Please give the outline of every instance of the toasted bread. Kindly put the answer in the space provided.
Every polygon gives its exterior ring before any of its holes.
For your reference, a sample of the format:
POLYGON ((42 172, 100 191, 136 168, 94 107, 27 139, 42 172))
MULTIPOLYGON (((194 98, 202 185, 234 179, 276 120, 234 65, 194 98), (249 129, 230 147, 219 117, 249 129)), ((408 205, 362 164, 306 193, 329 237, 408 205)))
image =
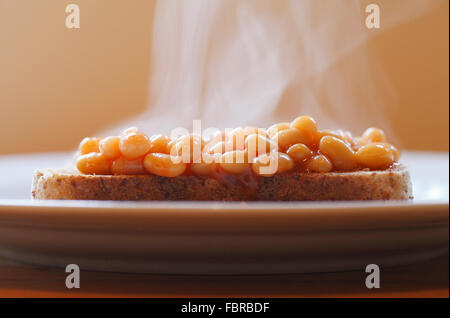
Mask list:
POLYGON ((182 176, 169 178, 152 175, 85 175, 75 171, 65 170, 36 170, 32 185, 32 198, 37 199, 101 200, 187 200, 246 201, 310 201, 333 200, 404 200, 412 198, 412 186, 408 170, 402 165, 397 165, 389 169, 376 171, 336 172, 320 173, 287 173, 255 179, 255 184, 251 188, 243 182, 231 176, 221 181, 211 177, 193 176, 182 176))

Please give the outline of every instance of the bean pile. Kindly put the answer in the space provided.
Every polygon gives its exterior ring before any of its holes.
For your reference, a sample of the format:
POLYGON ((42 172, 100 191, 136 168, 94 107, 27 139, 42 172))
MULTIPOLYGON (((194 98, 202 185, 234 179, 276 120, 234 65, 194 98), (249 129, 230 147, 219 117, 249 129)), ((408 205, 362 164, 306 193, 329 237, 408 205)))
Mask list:
POLYGON ((290 122, 277 123, 266 129, 254 127, 237 128, 233 130, 219 131, 208 139, 194 134, 186 135, 173 139, 163 134, 148 136, 138 131, 136 127, 127 128, 120 136, 111 136, 104 138, 85 138, 80 144, 76 164, 78 170, 83 174, 116 175, 152 174, 167 177, 175 177, 181 175, 192 175, 210 176, 217 172, 238 175, 251 171, 257 176, 270 177, 277 173, 296 171, 318 173, 334 171, 381 170, 389 168, 399 159, 400 153, 393 145, 389 144, 383 131, 377 128, 369 128, 359 137, 353 137, 350 132, 339 130, 320 130, 315 120, 308 116, 301 116, 290 122))

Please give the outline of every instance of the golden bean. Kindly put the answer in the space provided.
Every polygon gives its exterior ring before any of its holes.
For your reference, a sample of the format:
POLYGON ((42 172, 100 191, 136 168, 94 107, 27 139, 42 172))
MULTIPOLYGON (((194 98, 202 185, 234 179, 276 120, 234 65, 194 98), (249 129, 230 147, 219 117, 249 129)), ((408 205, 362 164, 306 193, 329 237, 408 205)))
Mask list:
POLYGON ((274 175, 277 171, 278 167, 278 154, 276 153, 266 153, 254 158, 251 167, 254 173, 257 175, 265 177, 270 177, 274 175))
POLYGON ((336 131, 328 129, 322 129, 324 130, 319 130, 317 134, 318 139, 319 143, 321 139, 322 138, 326 136, 330 136, 335 137, 341 139, 342 139, 342 136, 336 131))
POLYGON ((306 145, 299 143, 300 144, 295 144, 288 148, 287 152, 286 153, 297 162, 299 163, 303 163, 313 155, 313 153, 306 145))
POLYGON ((79 156, 76 162, 76 166, 79 171, 84 174, 88 174, 107 175, 111 174, 111 162, 101 153, 96 152, 92 152, 84 155, 79 156))
POLYGON ((333 131, 335 130, 330 130, 324 129, 326 130, 321 130, 316 134, 318 143, 320 143, 320 141, 323 137, 328 136, 334 137, 340 139, 348 144, 353 147, 356 147, 357 143, 352 136, 350 132, 341 130, 340 129, 333 131))
POLYGON ((280 131, 291 128, 290 127, 290 123, 285 122, 279 123, 273 125, 269 127, 266 131, 270 138, 271 137, 272 137, 280 131))
POLYGON ((164 134, 157 134, 159 135, 155 135, 150 138, 150 148, 149 152, 152 153, 162 153, 169 154, 170 152, 169 145, 170 141, 171 141, 169 136, 164 134))
POLYGON ((354 151, 347 143, 340 139, 335 137, 329 136, 324 136, 321 140, 319 145, 319 149, 321 153, 325 155, 330 159, 334 166, 337 170, 346 171, 350 171, 356 168, 357 164, 354 151))
POLYGON ((308 116, 300 116, 293 120, 290 125, 292 127, 310 134, 313 138, 315 135, 318 131, 318 127, 316 122, 312 117, 308 116))
POLYGON ((294 168, 294 162, 292 158, 286 154, 279 152, 273 152, 264 154, 253 159, 252 169, 254 173, 260 176, 267 177, 273 176, 276 173, 282 173, 290 171, 294 168))
POLYGON ((245 146, 246 131, 241 128, 237 128, 226 134, 226 140, 225 144, 226 148, 226 151, 239 150, 244 150, 245 146))
POLYGON ((311 171, 314 172, 318 172, 323 173, 331 171, 333 168, 333 166, 331 162, 326 156, 322 155, 316 155, 311 158, 307 161, 305 166, 311 171))
POLYGON ((138 132, 138 128, 133 126, 134 127, 130 127, 122 131, 121 134, 122 136, 132 133, 136 133, 138 132))
POLYGON ((312 137, 303 131, 298 130, 294 128, 289 128, 276 133, 272 139, 278 146, 281 150, 285 150, 291 146, 295 144, 301 143, 307 145, 311 145, 313 142, 312 137))
POLYGON ((187 135, 179 137, 175 143, 171 146, 170 153, 173 156, 180 156, 184 163, 200 163, 202 160, 202 152, 204 145, 203 139, 199 136, 194 134, 189 134, 191 135, 187 135))
POLYGON ((225 149, 225 142, 221 141, 217 142, 212 142, 207 144, 203 149, 202 154, 202 158, 203 162, 207 163, 211 163, 214 162, 219 163, 221 159, 221 155, 226 152, 225 149))
POLYGON ((82 155, 94 152, 99 152, 99 143, 100 139, 99 138, 95 138, 85 137, 81 142, 79 146, 79 151, 81 155, 82 155))
POLYGON ((245 172, 249 169, 248 159, 244 150, 235 150, 233 151, 227 152, 222 155, 220 163, 221 168, 225 171, 232 174, 240 174, 245 172))
POLYGON ((389 144, 382 143, 370 143, 363 146, 356 152, 356 158, 359 164, 365 167, 372 169, 385 169, 389 167, 394 161, 394 154, 389 144))
POLYGON ((364 145, 371 143, 378 142, 385 143, 387 140, 384 131, 378 128, 371 127, 366 130, 363 134, 360 140, 361 144, 364 145))
POLYGON ((287 172, 293 169, 294 167, 294 162, 292 158, 288 155, 284 153, 278 152, 278 166, 277 173, 282 173, 287 172))
POLYGON ((132 160, 127 160, 123 157, 121 157, 114 161, 113 161, 111 169, 112 170, 112 174, 117 175, 134 175, 145 174, 146 172, 145 167, 144 169, 143 161, 142 159, 132 160))
POLYGON ((186 169, 186 164, 182 162, 176 163, 173 162, 171 156, 167 154, 157 153, 150 153, 145 156, 144 161, 144 166, 147 171, 151 173, 159 176, 170 177, 175 177, 183 174, 186 169))
POLYGON ((220 141, 216 143, 204 148, 204 151, 211 154, 215 153, 219 153, 221 154, 225 153, 225 142, 221 141, 220 141))
POLYGON ((142 157, 148 153, 150 149, 150 140, 145 134, 137 132, 137 133, 133 132, 121 137, 120 140, 119 147, 120 151, 124 157, 128 160, 133 160, 142 157))
POLYGON ((100 152, 104 154, 107 158, 112 160, 117 158, 120 157, 121 153, 119 148, 120 138, 116 136, 110 136, 101 140, 99 144, 99 148, 100 152))
POLYGON ((276 151, 278 150, 278 146, 272 141, 266 137, 262 135, 256 134, 250 134, 245 140, 245 149, 246 149, 248 153, 250 158, 249 161, 251 161, 256 157, 262 154, 267 153, 271 151, 276 151))

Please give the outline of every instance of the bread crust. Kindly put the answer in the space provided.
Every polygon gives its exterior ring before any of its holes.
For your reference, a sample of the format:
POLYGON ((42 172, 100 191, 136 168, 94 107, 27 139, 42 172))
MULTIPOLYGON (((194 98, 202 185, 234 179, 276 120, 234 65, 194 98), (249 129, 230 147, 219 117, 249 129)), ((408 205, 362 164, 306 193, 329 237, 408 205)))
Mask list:
POLYGON ((221 181, 211 177, 193 176, 181 176, 173 178, 169 178, 152 175, 125 175, 121 176, 99 175, 84 175, 74 171, 48 169, 35 171, 32 184, 32 199, 53 200, 63 199, 70 200, 163 200, 236 201, 314 201, 337 200, 403 200, 412 199, 412 187, 409 173, 406 167, 402 165, 397 165, 389 169, 381 171, 335 172, 323 173, 285 173, 266 178, 262 177, 255 180, 256 184, 253 191, 237 178, 230 176, 221 181))

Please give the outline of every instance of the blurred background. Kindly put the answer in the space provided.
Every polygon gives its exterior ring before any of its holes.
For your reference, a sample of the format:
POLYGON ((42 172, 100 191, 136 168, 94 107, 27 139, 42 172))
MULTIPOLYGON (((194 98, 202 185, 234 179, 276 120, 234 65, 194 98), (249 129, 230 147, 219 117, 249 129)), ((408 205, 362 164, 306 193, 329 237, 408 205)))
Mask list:
POLYGON ((403 148, 426 150, 449 150, 449 4, 448 0, 320 1, 226 1, 76 0, 0 0, 0 154, 72 150, 83 137, 114 131, 133 123, 152 133, 172 125, 188 124, 193 119, 203 119, 205 125, 223 128, 249 124, 265 126, 278 121, 289 121, 301 114, 312 114, 323 128, 346 128, 358 135, 368 126, 377 126, 386 130, 393 141, 403 148), (381 8, 381 28, 368 30, 365 26, 365 5, 376 2, 381 8), (65 8, 70 2, 79 5, 81 13, 81 29, 67 29, 65 8))

